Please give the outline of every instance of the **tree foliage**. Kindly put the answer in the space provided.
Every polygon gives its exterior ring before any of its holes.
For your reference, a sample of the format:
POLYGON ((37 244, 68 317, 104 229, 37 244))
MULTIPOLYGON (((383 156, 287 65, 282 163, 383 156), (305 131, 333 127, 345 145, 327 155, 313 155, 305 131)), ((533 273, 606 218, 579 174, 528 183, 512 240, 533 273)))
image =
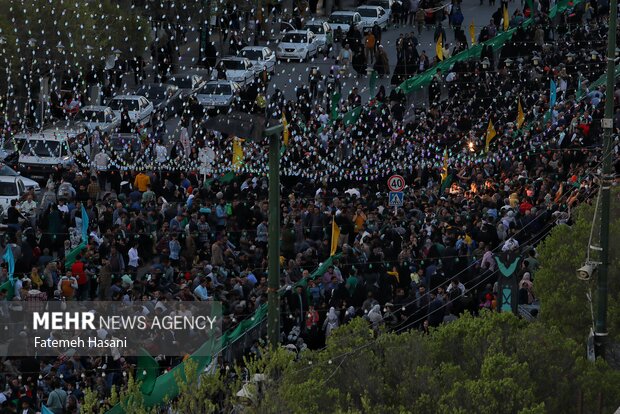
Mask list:
POLYGON ((11 0, 0 0, 0 9, 4 10, 0 15, 0 28, 6 40, 4 55, 7 59, 14 58, 11 62, 14 72, 18 73, 31 64, 31 56, 42 71, 48 70, 55 65, 64 69, 85 67, 90 64, 101 66, 104 59, 112 54, 115 49, 120 50, 123 58, 132 58, 145 53, 151 36, 149 23, 135 10, 123 8, 109 0, 94 1, 44 0, 30 0, 26 2, 11 0), (59 42, 64 46, 64 50, 57 50, 59 42), (29 39, 34 39, 35 43, 29 44, 29 39), (87 46, 92 47, 92 51, 87 52, 87 46))
POLYGON ((369 343, 370 336, 368 325, 361 319, 336 331, 329 341, 326 350, 305 353, 300 362, 291 366, 273 383, 267 386, 263 398, 251 408, 257 413, 383 412, 388 413, 414 412, 427 413, 539 413, 574 412, 583 398, 584 413, 597 412, 600 392, 604 412, 613 411, 620 403, 620 373, 609 368, 603 363, 592 364, 585 361, 583 347, 572 340, 566 338, 556 329, 549 329, 540 323, 529 324, 510 314, 485 313, 480 319, 466 316, 427 335, 411 332, 399 335, 388 333, 369 343))
MULTIPOLYGON (((584 264, 586 256, 595 207, 593 201, 592 205, 583 204, 574 211, 575 222, 570 226, 557 226, 538 249, 541 269, 536 272, 535 286, 537 295, 541 302, 541 312, 539 318, 549 326, 555 326, 563 334, 583 344, 592 325, 591 308, 586 295, 590 288, 596 313, 597 289, 596 273, 590 282, 584 282, 576 278, 576 269, 584 264)), ((608 329, 612 340, 617 341, 620 337, 620 251, 617 247, 617 241, 620 234, 620 190, 612 191, 610 238, 611 242, 608 282, 609 301, 608 318, 608 329)), ((600 238, 598 230, 600 222, 600 204, 593 234, 593 245, 598 246, 600 238)), ((594 250, 591 254, 591 260, 599 260, 594 250)))

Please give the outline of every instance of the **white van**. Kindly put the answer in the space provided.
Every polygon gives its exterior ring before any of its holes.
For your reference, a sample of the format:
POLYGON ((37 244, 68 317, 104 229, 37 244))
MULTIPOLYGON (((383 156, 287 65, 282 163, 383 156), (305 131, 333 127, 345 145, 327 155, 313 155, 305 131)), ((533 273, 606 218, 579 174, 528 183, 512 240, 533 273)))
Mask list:
MULTIPOLYGON (((21 142, 19 151, 18 166, 19 170, 22 174, 30 177, 35 180, 45 181, 54 168, 60 166, 67 167, 74 163, 75 159, 74 151, 72 151, 73 143, 80 140, 85 136, 85 132, 77 129, 49 129, 41 132, 16 134, 14 138, 16 142, 21 142)), ((84 148, 84 149, 88 155, 90 148, 84 148)))

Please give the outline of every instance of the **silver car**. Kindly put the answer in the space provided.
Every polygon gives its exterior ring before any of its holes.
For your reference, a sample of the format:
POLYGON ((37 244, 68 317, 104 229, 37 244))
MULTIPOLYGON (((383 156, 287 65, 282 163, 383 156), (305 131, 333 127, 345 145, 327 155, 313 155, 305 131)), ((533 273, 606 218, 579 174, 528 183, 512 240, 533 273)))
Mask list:
POLYGON ((275 73, 276 56, 272 50, 264 46, 246 46, 240 52, 241 56, 248 59, 252 65, 255 75, 259 75, 265 68, 269 74, 275 73))
POLYGON ((221 80, 217 81, 209 81, 196 95, 197 100, 200 105, 204 107, 208 114, 227 113, 233 105, 239 98, 241 88, 236 82, 225 80, 221 80))
POLYGON ((98 127, 103 132, 112 132, 120 126, 120 118, 110 107, 104 106, 96 106, 92 105, 83 107, 73 118, 73 121, 85 127, 89 132, 93 131, 98 127))

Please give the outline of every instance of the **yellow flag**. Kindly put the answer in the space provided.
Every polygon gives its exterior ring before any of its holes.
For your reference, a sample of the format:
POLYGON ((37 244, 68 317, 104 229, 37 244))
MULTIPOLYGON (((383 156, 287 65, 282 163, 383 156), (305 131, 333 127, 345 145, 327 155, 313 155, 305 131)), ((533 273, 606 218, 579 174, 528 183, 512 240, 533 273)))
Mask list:
POLYGON ((289 132, 287 120, 285 115, 283 111, 282 116, 282 120, 281 120, 283 127, 283 142, 285 146, 288 146, 289 136, 289 132))
POLYGON ((337 250, 338 246, 338 241, 340 234, 340 230, 339 226, 336 225, 335 220, 335 215, 332 221, 332 228, 331 243, 331 247, 330 256, 334 256, 337 250))
POLYGON ((476 35, 474 21, 472 18, 472 21, 470 25, 469 26, 469 32, 471 39, 472 46, 476 44, 476 40, 475 33, 476 35))
POLYGON ((503 9, 503 25, 504 31, 507 31, 509 27, 510 20, 507 6, 506 5, 503 9))
POLYGON ((517 123, 517 129, 520 129, 525 120, 525 118, 521 103, 519 98, 518 102, 518 106, 517 123))
POLYGON ((443 166, 441 174, 441 182, 443 183, 447 177, 448 175, 448 156, 447 147, 444 151, 443 166))
POLYGON ((436 55, 438 58, 438 59, 442 61, 443 59, 443 49, 442 34, 440 33, 439 37, 436 44, 436 55))
POLYGON ((491 120, 489 120, 489 123, 486 134, 486 140, 485 151, 487 151, 488 153, 490 143, 492 140, 497 134, 494 128, 493 124, 491 120))
POLYGON ((245 141, 241 138, 233 137, 233 145, 232 164, 234 169, 240 168, 243 163, 244 159, 244 152, 241 144, 245 141))

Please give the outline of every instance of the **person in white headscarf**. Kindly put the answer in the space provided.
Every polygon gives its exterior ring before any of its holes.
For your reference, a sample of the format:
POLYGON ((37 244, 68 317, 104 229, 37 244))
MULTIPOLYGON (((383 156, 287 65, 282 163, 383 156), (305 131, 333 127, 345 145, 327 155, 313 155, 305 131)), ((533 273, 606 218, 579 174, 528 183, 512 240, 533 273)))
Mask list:
POLYGON ((520 304, 524 304, 531 305, 533 302, 535 297, 534 294, 534 289, 533 284, 531 280, 531 276, 530 272, 525 272, 519 284, 519 300, 520 304))
POLYGON ((377 333, 379 329, 382 324, 383 320, 379 304, 375 304, 368 314, 367 317, 371 324, 372 329, 377 333))
POLYGON ((325 335, 327 339, 331 333, 331 332, 339 326, 339 320, 338 315, 334 307, 331 307, 328 313, 324 323, 323 326, 324 331, 325 329, 325 335))

